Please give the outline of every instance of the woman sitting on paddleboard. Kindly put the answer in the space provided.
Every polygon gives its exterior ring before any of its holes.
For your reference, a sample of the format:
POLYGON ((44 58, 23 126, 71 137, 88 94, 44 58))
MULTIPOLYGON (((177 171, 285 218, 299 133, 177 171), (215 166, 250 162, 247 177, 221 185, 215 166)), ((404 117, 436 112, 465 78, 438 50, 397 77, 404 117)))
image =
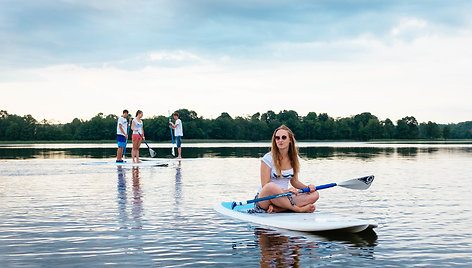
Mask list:
POLYGON ((132 141, 133 142, 132 155, 133 163, 142 163, 139 159, 139 150, 142 140, 145 140, 143 127, 143 123, 141 119, 143 115, 143 112, 139 109, 136 113, 136 117, 132 121, 131 129, 133 130, 132 141))
POLYGON ((295 139, 292 131, 287 126, 282 125, 273 132, 271 152, 265 154, 261 161, 261 185, 256 196, 258 198, 275 195, 287 192, 293 192, 294 195, 266 200, 255 203, 255 212, 266 212, 270 213, 290 210, 296 212, 312 212, 316 209, 314 203, 318 200, 319 195, 314 185, 307 186, 299 181, 298 177, 299 171, 299 160, 298 151, 295 145, 295 139), (310 193, 298 193, 298 189, 309 188, 310 188, 310 193), (289 188, 289 181, 292 187, 289 188))

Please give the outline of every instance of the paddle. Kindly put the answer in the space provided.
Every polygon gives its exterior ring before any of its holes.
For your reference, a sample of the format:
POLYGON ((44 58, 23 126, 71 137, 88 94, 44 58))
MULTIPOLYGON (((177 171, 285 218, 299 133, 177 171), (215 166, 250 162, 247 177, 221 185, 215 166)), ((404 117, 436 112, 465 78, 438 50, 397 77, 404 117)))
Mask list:
MULTIPOLYGON (((131 117, 129 120, 129 123, 127 123, 128 127, 127 128, 127 135, 129 135, 129 129, 131 125, 131 117)), ((123 160, 125 160, 126 147, 128 146, 125 146, 123 153, 123 157, 122 155, 123 160)), ((128 140, 129 139, 126 139, 126 144, 128 140)))
MULTIPOLYGON (((171 134, 172 142, 172 155, 175 156, 174 146, 174 142, 173 133, 172 126, 169 124, 171 134)), ((171 123, 171 115, 169 110, 169 123, 171 123)))
MULTIPOLYGON (((368 189, 372 183, 374 179, 374 174, 369 176, 362 177, 360 178, 352 179, 338 183, 333 183, 317 186, 316 185, 316 190, 319 190, 329 188, 336 186, 339 186, 351 189, 362 190, 368 189)), ((286 196, 295 194, 291 192, 287 192, 281 194, 258 198, 252 200, 248 200, 244 202, 232 202, 232 210, 237 206, 245 205, 250 203, 254 203, 262 201, 286 196)), ((310 188, 306 188, 298 190, 299 193, 305 193, 310 192, 310 188)))
MULTIPOLYGON (((154 157, 158 154, 153 150, 152 150, 144 139, 143 139, 144 143, 145 143, 149 150, 150 156, 153 157, 154 157)), ((141 133, 138 132, 138 133, 141 137, 142 138, 143 138, 142 136, 141 133)))

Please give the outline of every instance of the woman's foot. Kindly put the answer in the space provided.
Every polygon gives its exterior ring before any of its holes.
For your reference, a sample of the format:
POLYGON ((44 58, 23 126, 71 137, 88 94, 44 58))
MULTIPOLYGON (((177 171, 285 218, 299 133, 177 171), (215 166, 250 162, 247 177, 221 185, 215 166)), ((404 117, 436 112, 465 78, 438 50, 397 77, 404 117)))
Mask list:
POLYGON ((271 204, 270 203, 268 210, 267 208, 267 213, 277 213, 287 211, 287 209, 285 209, 275 206, 271 204))
POLYGON ((310 213, 314 212, 316 208, 314 204, 309 204, 302 207, 299 207, 299 211, 296 212, 305 213, 310 213))

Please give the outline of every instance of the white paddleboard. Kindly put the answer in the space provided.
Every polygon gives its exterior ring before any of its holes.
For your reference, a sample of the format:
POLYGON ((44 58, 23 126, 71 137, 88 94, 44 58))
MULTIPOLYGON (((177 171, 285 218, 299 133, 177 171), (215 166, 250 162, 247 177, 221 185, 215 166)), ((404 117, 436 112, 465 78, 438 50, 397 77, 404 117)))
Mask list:
POLYGON ((215 210, 227 216, 241 220, 272 227, 298 231, 312 232, 335 231, 340 231, 354 233, 360 232, 370 228, 374 228, 378 226, 375 222, 367 220, 356 219, 342 216, 319 212, 309 213, 292 213, 288 212, 284 213, 248 213, 249 210, 254 208, 254 204, 248 204, 244 206, 236 206, 233 211, 231 208, 233 202, 223 202, 215 205, 215 210))
POLYGON ((162 167, 164 166, 168 166, 168 164, 161 161, 145 162, 138 163, 128 162, 124 162, 106 161, 103 161, 99 162, 87 162, 82 164, 89 165, 103 165, 122 166, 142 167, 151 166, 158 166, 162 167))
POLYGON ((140 160, 148 162, 153 162, 157 161, 164 162, 170 162, 189 161, 204 160, 209 158, 179 158, 181 159, 175 158, 140 158, 140 160))

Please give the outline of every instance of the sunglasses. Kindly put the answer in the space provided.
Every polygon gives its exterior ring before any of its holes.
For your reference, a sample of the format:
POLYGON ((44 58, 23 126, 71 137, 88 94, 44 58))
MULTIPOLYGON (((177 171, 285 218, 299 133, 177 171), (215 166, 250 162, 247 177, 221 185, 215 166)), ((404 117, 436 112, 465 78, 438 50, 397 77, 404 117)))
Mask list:
POLYGON ((283 136, 275 136, 275 139, 278 140, 283 139, 281 140, 286 140, 287 138, 287 136, 285 135, 281 135, 283 136))

